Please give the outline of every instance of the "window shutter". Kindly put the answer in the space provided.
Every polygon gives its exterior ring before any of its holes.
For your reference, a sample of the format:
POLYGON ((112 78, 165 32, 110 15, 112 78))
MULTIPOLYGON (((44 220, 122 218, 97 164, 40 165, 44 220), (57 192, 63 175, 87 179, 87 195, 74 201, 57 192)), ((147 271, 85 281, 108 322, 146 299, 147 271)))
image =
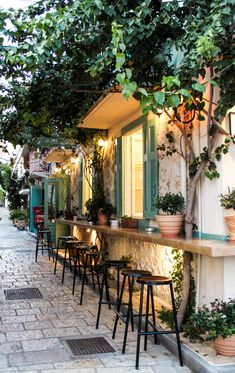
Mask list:
POLYGON ((83 160, 82 158, 80 162, 79 179, 79 197, 78 195, 79 199, 78 202, 79 212, 82 213, 83 207, 83 203, 86 201, 83 201, 83 160))
POLYGON ((116 194, 116 204, 117 216, 121 217, 122 215, 122 137, 118 137, 120 138, 117 138, 117 142, 115 156, 115 164, 116 162, 115 169, 115 187, 116 191, 115 196, 116 194))
POLYGON ((158 168, 156 146, 156 132, 155 121, 153 120, 147 123, 144 123, 143 132, 143 153, 144 151, 143 158, 143 188, 144 202, 143 200, 144 206, 144 218, 152 219, 155 218, 156 211, 155 202, 156 195, 158 184, 157 185, 158 177, 158 168))

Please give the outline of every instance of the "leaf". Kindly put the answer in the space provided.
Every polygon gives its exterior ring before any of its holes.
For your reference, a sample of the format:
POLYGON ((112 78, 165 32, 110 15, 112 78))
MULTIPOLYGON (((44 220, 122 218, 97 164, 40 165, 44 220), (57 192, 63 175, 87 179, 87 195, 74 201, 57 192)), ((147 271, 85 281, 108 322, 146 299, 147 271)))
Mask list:
POLYGON ((133 81, 133 82, 130 83, 130 88, 133 93, 137 88, 137 83, 133 81))
POLYGON ((184 96, 190 98, 191 96, 190 92, 188 90, 184 89, 181 89, 177 92, 184 96))
POLYGON ((122 67, 122 66, 125 62, 125 54, 123 53, 117 53, 116 56, 116 68, 118 68, 122 67))
POLYGON ((209 83, 216 87, 218 86, 218 83, 217 82, 213 80, 209 80, 208 83, 209 83))
POLYGON ((201 93, 205 92, 205 88, 206 89, 204 85, 197 83, 193 84, 192 83, 192 88, 197 91, 199 92, 203 92, 201 93))
POLYGON ((178 107, 178 105, 179 105, 181 101, 180 96, 176 94, 172 94, 172 95, 168 97, 168 102, 170 106, 174 108, 174 107, 178 107))
POLYGON ((139 88, 139 92, 143 94, 144 96, 148 97, 148 95, 147 91, 143 88, 139 88))
POLYGON ((165 100, 165 93, 161 91, 156 92, 154 94, 154 98, 157 103, 157 104, 162 105, 163 105, 163 104, 165 100))
POLYGON ((132 77, 132 73, 131 69, 128 68, 125 70, 127 78, 130 79, 132 77))

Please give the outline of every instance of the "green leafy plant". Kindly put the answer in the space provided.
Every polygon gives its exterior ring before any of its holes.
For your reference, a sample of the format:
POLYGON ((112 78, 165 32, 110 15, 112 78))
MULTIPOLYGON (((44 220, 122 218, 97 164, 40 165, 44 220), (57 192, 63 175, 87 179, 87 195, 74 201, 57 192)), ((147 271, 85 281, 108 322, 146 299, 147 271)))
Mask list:
MULTIPOLYGON (((183 279, 183 259, 182 252, 177 249, 172 249, 172 253, 174 262, 172 270, 170 274, 174 284, 174 289, 176 309, 178 310, 181 302, 182 297, 183 279)), ((196 294, 195 285, 195 281, 191 273, 190 278, 190 293, 184 320, 185 323, 195 311, 195 302, 196 294)), ((158 313, 159 319, 170 327, 172 328, 174 325, 173 315, 172 311, 167 308, 163 306, 158 313)))
POLYGON ((187 323, 184 328, 185 336, 190 338, 190 340, 202 340, 214 340, 220 336, 225 339, 229 337, 233 334, 235 334, 235 299, 231 299, 227 302, 222 300, 215 299, 215 301, 211 303, 211 307, 210 309, 205 305, 190 317, 187 323))
POLYGON ((182 213, 185 207, 185 202, 184 198, 181 193, 174 194, 174 193, 169 192, 164 195, 158 196, 156 199, 156 207, 169 215, 174 215, 178 213, 182 213))
POLYGON ((114 206, 112 204, 105 202, 105 198, 103 193, 101 192, 96 192, 94 196, 90 198, 85 202, 85 206, 87 210, 86 216, 88 221, 98 222, 98 212, 100 211, 108 217, 108 220, 112 214, 115 214, 116 210, 114 206))
POLYGON ((14 220, 27 220, 28 218, 28 209, 24 209, 20 208, 19 209, 15 209, 10 211, 9 219, 13 221, 14 220))
POLYGON ((231 191, 229 187, 228 188, 228 193, 224 194, 220 194, 219 196, 220 198, 220 202, 221 206, 225 208, 226 209, 234 209, 235 211, 235 189, 234 187, 231 191))

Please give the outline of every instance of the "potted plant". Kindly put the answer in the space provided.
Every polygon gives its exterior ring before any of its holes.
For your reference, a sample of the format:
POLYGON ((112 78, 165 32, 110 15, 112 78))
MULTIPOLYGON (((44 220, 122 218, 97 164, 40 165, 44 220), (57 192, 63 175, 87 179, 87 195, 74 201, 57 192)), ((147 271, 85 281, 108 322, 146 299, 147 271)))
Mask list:
POLYGON ((119 226, 119 222, 117 217, 115 213, 113 213, 110 217, 110 221, 111 227, 116 228, 119 226))
POLYGON ((88 221, 91 221, 95 223, 99 222, 100 226, 101 225, 107 224, 109 220, 111 215, 116 212, 115 206, 114 208, 112 204, 105 202, 104 197, 101 193, 101 195, 97 194, 92 198, 88 199, 85 204, 87 211, 86 216, 88 221))
POLYGON ((184 198, 181 193, 174 194, 174 193, 169 192, 164 195, 161 195, 156 198, 156 206, 163 214, 156 215, 156 220, 159 226, 162 237, 166 237, 173 238, 178 236, 180 232, 183 222, 184 218, 183 211, 185 206, 185 202, 184 198))
POLYGON ((215 299, 215 301, 211 303, 211 307, 210 309, 205 305, 189 318, 189 320, 184 328, 185 336, 190 338, 192 340, 198 340, 202 341, 207 340, 213 340, 215 349, 217 353, 222 355, 229 356, 235 356, 235 299, 231 299, 228 301, 226 301, 215 299))
POLYGON ((125 215, 123 216, 122 216, 121 220, 121 224, 122 228, 138 228, 138 219, 136 219, 126 215, 125 215))
POLYGON ((227 210, 226 214, 224 217, 225 222, 229 233, 229 240, 235 240, 235 187, 231 190, 228 186, 228 193, 219 195, 220 199, 220 203, 222 207, 226 210, 227 210))

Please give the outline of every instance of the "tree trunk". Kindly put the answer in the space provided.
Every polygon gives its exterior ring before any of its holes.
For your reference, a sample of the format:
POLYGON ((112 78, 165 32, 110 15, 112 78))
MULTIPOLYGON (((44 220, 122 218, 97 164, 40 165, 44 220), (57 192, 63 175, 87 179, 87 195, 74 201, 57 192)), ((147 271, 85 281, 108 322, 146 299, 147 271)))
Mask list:
POLYGON ((186 251, 185 250, 183 257, 183 282, 182 297, 180 305, 178 310, 177 317, 179 328, 181 328, 182 323, 184 319, 187 306, 188 302, 189 292, 190 287, 191 267, 191 253, 186 251))
MULTIPOLYGON (((195 175, 190 181, 188 186, 187 205, 185 219, 185 228, 186 238, 188 239, 192 238, 193 227, 194 215, 194 210, 196 193, 196 189, 201 176, 206 166, 206 160, 200 164, 200 165, 195 175)), ((182 297, 177 316, 179 326, 180 328, 184 319, 188 302, 190 286, 191 268, 191 253, 186 251, 185 250, 183 258, 183 282, 182 297)))

